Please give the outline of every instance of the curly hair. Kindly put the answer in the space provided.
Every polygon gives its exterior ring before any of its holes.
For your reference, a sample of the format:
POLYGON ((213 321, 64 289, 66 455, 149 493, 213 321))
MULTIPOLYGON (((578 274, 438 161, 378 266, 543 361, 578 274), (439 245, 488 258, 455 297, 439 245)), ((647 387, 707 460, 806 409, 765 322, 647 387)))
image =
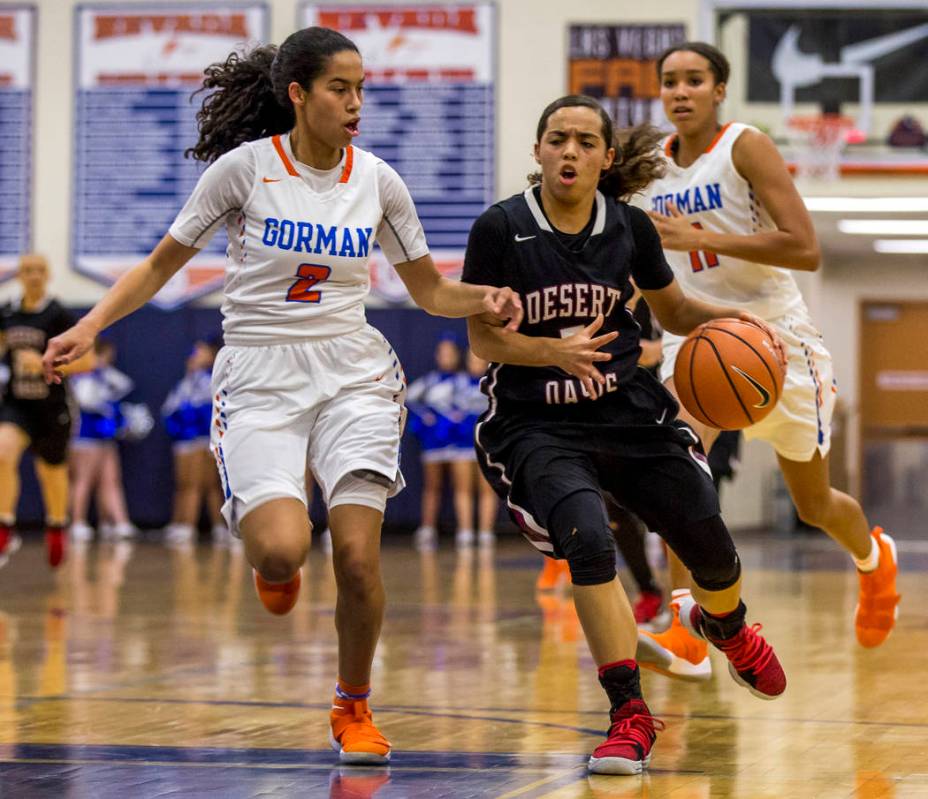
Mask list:
MULTIPOLYGON (((597 188, 604 194, 625 202, 646 188, 651 182, 663 176, 665 168, 665 162, 658 149, 659 143, 664 134, 656 127, 646 124, 627 129, 615 129, 611 117, 596 99, 583 95, 567 95, 549 104, 542 113, 536 129, 536 143, 540 143, 546 129, 549 117, 557 110, 569 107, 585 107, 595 110, 601 118, 603 139, 615 149, 616 156, 611 167, 602 174, 597 188)), ((543 178, 540 172, 533 172, 527 176, 530 184, 539 184, 543 178)))
POLYGON ((242 54, 234 52, 223 62, 217 62, 206 68, 203 84, 194 94, 207 93, 196 116, 199 135, 197 143, 185 151, 185 156, 209 163, 245 142, 288 131, 295 125, 295 115, 288 91, 289 83, 296 82, 308 91, 313 81, 324 72, 330 56, 345 50, 358 51, 354 43, 342 34, 328 28, 310 27, 292 33, 280 46, 262 45, 242 54))

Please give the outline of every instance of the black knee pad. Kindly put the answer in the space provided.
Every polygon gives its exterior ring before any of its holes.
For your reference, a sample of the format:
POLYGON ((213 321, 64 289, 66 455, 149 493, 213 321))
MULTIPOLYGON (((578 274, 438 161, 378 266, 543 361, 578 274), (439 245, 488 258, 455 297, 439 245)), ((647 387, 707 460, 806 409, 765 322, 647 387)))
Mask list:
POLYGON ((683 532, 683 537, 695 551, 690 557, 692 563, 686 564, 690 570, 694 581, 699 587, 709 591, 720 591, 731 587, 740 579, 741 571, 740 560, 730 535, 720 516, 717 515, 688 526, 683 532))
POLYGON ((596 585, 609 582, 616 577, 615 558, 615 543, 608 522, 602 497, 597 491, 585 490, 575 492, 559 502, 550 513, 548 521, 549 532, 556 541, 561 552, 569 563, 573 583, 577 585, 596 585))

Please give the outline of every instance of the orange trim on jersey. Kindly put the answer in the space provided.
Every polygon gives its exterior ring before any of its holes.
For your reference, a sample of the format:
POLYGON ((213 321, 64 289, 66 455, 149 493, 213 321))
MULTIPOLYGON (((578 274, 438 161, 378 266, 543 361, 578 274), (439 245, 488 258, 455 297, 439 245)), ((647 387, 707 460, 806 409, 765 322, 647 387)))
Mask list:
MULTIPOLYGON (((732 123, 727 123, 721 127, 707 148, 702 152, 709 153, 715 147, 732 123)), ((673 146, 678 136, 679 135, 675 133, 667 139, 665 146, 665 153, 668 157, 672 157, 673 146)))
POLYGON ((346 183, 349 181, 353 166, 353 148, 350 144, 346 149, 345 164, 338 183, 346 183))
POLYGON ((727 123, 719 130, 714 138, 710 144, 703 153, 710 153, 717 144, 728 129, 732 123, 727 123))
POLYGON ((289 175, 299 177, 299 174, 288 157, 283 147, 281 140, 280 135, 273 135, 272 141, 275 148, 289 175))

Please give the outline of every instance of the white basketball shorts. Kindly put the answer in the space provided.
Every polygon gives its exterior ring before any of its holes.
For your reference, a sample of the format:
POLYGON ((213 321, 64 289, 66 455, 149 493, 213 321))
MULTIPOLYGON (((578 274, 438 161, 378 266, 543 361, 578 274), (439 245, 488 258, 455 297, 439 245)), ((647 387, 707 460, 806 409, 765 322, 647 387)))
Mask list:
POLYGON ((399 467, 399 448, 405 417, 405 379, 398 357, 381 333, 368 325, 357 332, 336 337, 262 346, 225 346, 219 353, 213 369, 212 390, 214 403, 210 445, 220 472, 225 500, 222 511, 230 529, 237 533, 238 522, 251 510, 273 498, 290 497, 306 503, 304 478, 307 465, 312 469, 328 507, 340 479, 356 471, 381 477, 391 497, 405 485, 399 467))
MULTIPOLYGON (((744 429, 745 439, 759 439, 769 442, 780 456, 792 461, 809 462, 818 450, 824 458, 830 450, 831 424, 837 389, 834 380, 832 359, 818 330, 807 316, 803 314, 784 316, 768 322, 778 333, 788 349, 788 367, 782 396, 773 411, 761 422, 744 429)), ((663 359, 660 369, 661 381, 665 382, 672 378, 677 354, 685 338, 665 332, 663 336, 663 359)))

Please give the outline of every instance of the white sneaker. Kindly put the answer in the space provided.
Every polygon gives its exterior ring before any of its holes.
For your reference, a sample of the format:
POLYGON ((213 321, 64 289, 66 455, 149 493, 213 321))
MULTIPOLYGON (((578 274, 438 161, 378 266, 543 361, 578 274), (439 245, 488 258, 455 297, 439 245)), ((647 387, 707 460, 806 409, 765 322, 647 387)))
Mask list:
POLYGON ((483 530, 478 533, 478 543, 480 548, 494 548, 496 541, 496 537, 494 531, 483 530))
POLYGON ((434 550, 437 545, 437 534, 434 527, 425 526, 421 526, 414 532, 414 546, 419 551, 423 551, 434 550))
POLYGON ((458 529, 455 536, 455 544, 457 549, 467 549, 473 547, 475 540, 475 535, 473 529, 458 529))
POLYGON ((133 524, 126 522, 108 526, 104 535, 107 539, 116 540, 125 540, 135 537, 139 531, 133 524))
POLYGON ((85 522, 81 521, 77 521, 70 524, 69 532, 70 538, 74 541, 86 542, 92 540, 94 533, 94 528, 85 522))
POLYGON ((195 531, 193 525, 181 524, 170 524, 165 529, 164 541, 167 546, 183 546, 192 543, 195 537, 195 531))
POLYGON ((324 553, 328 554, 332 554, 333 548, 331 531, 328 527, 320 534, 320 544, 324 553))

